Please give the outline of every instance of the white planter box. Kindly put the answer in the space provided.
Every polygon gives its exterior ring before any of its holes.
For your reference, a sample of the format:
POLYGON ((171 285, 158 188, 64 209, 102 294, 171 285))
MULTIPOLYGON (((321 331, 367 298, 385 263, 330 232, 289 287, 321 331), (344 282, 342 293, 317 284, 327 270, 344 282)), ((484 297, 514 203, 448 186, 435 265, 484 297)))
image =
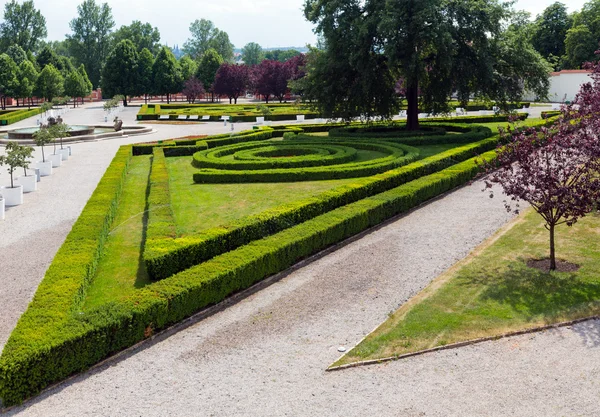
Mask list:
POLYGON ((53 168, 57 168, 61 166, 62 164, 62 156, 59 154, 52 154, 47 158, 51 161, 52 165, 53 168))
POLYGON ((37 179, 36 175, 30 175, 26 176, 22 176, 17 178, 18 183, 23 186, 23 192, 26 193, 37 191, 37 179))
POLYGON ((45 162, 37 162, 36 166, 40 171, 40 175, 43 177, 52 175, 53 171, 53 166, 52 161, 48 160, 45 162))
POLYGON ((0 195, 0 220, 5 220, 5 202, 4 198, 0 195))
POLYGON ((17 206, 23 204, 23 188, 20 184, 14 188, 11 188, 7 186, 0 188, 0 192, 4 198, 6 207, 17 206))
POLYGON ((68 148, 58 149, 57 153, 61 155, 62 159, 62 161, 67 161, 69 157, 69 150, 68 148))
POLYGON ((296 118, 297 116, 297 121, 300 122, 304 122, 305 120, 305 115, 297 115, 296 118))

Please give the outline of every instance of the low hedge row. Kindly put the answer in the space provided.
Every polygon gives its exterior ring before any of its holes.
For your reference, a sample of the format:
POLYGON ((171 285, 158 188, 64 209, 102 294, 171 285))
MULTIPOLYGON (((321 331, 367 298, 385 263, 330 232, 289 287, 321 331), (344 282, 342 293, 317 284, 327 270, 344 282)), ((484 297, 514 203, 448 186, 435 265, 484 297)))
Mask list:
POLYGON ((165 154, 161 148, 155 148, 153 152, 150 176, 149 179, 149 191, 146 209, 148 213, 147 236, 146 243, 151 245, 153 237, 169 238, 174 239, 177 237, 176 227, 172 212, 169 188, 169 175, 167 167, 165 154))
POLYGON ((7 406, 16 403, 36 392, 50 381, 66 377, 63 366, 69 367, 71 363, 78 361, 78 358, 64 358, 56 363, 43 361, 44 355, 55 346, 55 341, 64 341, 64 336, 73 336, 66 323, 79 314, 89 282, 94 278, 103 247, 111 229, 129 164, 132 154, 131 147, 122 147, 116 155, 68 236, 56 255, 27 310, 22 316, 7 342, 0 360, 0 397, 7 406), (21 379, 14 374, 27 373, 27 378, 21 379))
MULTIPOLYGON (((405 165, 415 160, 419 157, 418 149, 408 147, 402 144, 362 142, 354 142, 348 143, 340 141, 334 144, 353 147, 357 149, 377 151, 387 153, 386 157, 359 162, 351 162, 343 165, 313 166, 298 168, 279 168, 254 170, 250 169, 242 170, 202 168, 193 175, 194 182, 200 184, 236 183, 293 182, 343 179, 370 176, 385 172, 405 165)), ((303 141, 298 143, 305 146, 330 145, 332 142, 319 142, 314 141, 303 141)), ((194 155, 194 165, 206 163, 206 159, 202 160, 203 152, 194 155)), ((297 142, 287 142, 292 144, 297 142)))
MULTIPOLYGON (((91 311, 72 315, 60 332, 46 332, 44 327, 28 328, 28 339, 17 339, 13 336, 7 345, 0 361, 0 394, 6 405, 16 404, 52 383, 81 371, 110 355, 148 337, 153 331, 178 322, 194 313, 293 265, 303 259, 398 214, 405 212, 430 199, 465 183, 476 175, 478 168, 473 159, 451 168, 383 193, 334 210, 264 239, 256 241, 164 280, 145 287, 131 296, 91 311), (30 340, 38 340, 35 345, 30 340)), ((483 159, 492 159, 495 153, 488 153, 483 159)), ((16 333, 23 332, 23 328, 17 328, 16 333)))
POLYGON ((12 124, 26 119, 41 114, 41 108, 34 108, 36 109, 27 110, 27 109, 12 111, 4 114, 0 116, 0 125, 4 126, 12 124))
POLYGON ((334 128, 329 131, 329 137, 338 138, 392 138, 396 139, 406 137, 440 136, 446 134, 446 130, 442 128, 431 126, 424 126, 418 131, 413 131, 407 130, 405 124, 390 124, 392 125, 358 126, 351 126, 340 128, 334 128))
POLYGON ((452 149, 397 169, 371 177, 358 179, 351 184, 335 188, 313 197, 268 210, 258 215, 246 217, 224 227, 213 228, 197 235, 175 239, 154 239, 151 245, 147 245, 144 255, 144 261, 149 275, 155 280, 164 279, 186 269, 257 239, 280 231, 336 208, 391 189, 423 176, 437 172, 459 162, 467 160, 476 154, 495 149, 497 142, 497 137, 480 142, 452 149))
POLYGON ((193 166, 200 169, 204 168, 224 170, 264 170, 269 169, 314 167, 318 166, 339 165, 354 161, 357 157, 357 152, 355 148, 339 145, 321 144, 308 146, 291 142, 278 144, 254 143, 220 148, 196 153, 192 161, 193 166), (272 157, 268 158, 256 157, 256 152, 270 153, 272 157), (221 158, 231 155, 235 156, 233 160, 221 158), (311 154, 306 154, 310 150, 316 151, 311 154), (288 156, 283 158, 275 156, 288 156))

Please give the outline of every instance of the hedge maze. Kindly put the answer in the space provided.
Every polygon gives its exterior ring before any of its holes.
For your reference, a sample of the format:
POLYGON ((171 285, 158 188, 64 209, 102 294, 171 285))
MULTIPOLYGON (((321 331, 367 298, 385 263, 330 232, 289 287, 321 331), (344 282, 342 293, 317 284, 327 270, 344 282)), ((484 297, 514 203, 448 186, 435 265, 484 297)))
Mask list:
POLYGON ((492 160, 498 140, 488 128, 469 123, 450 123, 442 121, 425 125, 421 133, 407 132, 403 126, 318 125, 282 126, 226 135, 168 141, 160 144, 124 146, 118 152, 49 269, 29 307, 14 330, 0 358, 0 397, 6 405, 16 404, 37 393, 49 385, 84 370, 107 357, 266 278, 288 268, 299 261, 472 180, 479 170, 476 160, 492 160), (133 200, 146 211, 128 216, 133 200), (129 190, 135 190, 146 199, 134 198, 129 190), (125 273, 133 265, 137 270, 125 273))

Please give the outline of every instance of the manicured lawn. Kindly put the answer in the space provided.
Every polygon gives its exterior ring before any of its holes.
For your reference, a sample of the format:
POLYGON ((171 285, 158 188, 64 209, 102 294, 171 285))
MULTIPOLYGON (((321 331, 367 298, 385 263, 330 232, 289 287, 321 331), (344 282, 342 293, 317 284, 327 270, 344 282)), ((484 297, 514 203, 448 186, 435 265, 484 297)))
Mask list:
POLYGON ((562 227, 558 230, 557 247, 559 258, 581 266, 576 273, 548 273, 526 266, 527 260, 548 258, 548 233, 543 227, 541 218, 534 211, 528 211, 517 220, 507 232, 501 233, 478 249, 466 259, 442 275, 420 294, 397 311, 373 333, 335 365, 339 365, 357 361, 382 358, 405 354, 448 344, 591 316, 600 313, 600 216, 596 214, 584 219, 572 228, 562 227))
POLYGON ((151 156, 140 156, 132 159, 124 187, 113 229, 105 246, 95 279, 90 286, 87 293, 85 305, 86 308, 104 303, 108 300, 115 299, 121 295, 146 285, 150 283, 141 259, 141 255, 144 242, 145 226, 147 222, 146 207, 148 180, 151 164, 151 156))

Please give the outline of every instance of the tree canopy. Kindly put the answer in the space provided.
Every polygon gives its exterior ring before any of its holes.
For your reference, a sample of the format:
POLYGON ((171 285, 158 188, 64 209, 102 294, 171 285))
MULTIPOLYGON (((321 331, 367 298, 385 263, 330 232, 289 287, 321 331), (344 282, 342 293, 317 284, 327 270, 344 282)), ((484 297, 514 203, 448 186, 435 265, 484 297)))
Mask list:
POLYGON ((202 56, 199 63, 197 73, 197 77, 202 83, 205 89, 211 92, 212 98, 214 102, 214 93, 212 88, 217 72, 224 61, 223 59, 216 50, 211 48, 206 51, 202 56))
POLYGON ((59 70, 51 64, 45 66, 39 75, 36 87, 36 91, 39 96, 44 98, 48 101, 52 101, 52 99, 61 95, 64 90, 64 79, 59 70))
POLYGON ((532 37, 532 43, 536 50, 545 58, 549 60, 555 60, 565 55, 565 41, 568 31, 572 25, 572 19, 569 15, 566 5, 560 2, 555 2, 544 10, 544 12, 536 18, 534 30, 532 37))
POLYGON ((248 65, 240 65, 225 63, 223 63, 217 72, 214 84, 214 92, 219 95, 224 95, 228 97, 231 105, 232 99, 237 105, 237 99, 246 92, 249 83, 250 71, 248 65))
POLYGON ((183 82, 179 65, 173 54, 169 48, 163 47, 159 53, 153 65, 153 80, 155 93, 161 95, 166 95, 168 104, 170 101, 170 95, 181 91, 183 82))
POLYGON ((78 17, 74 19, 70 22, 70 27, 72 31, 72 35, 67 35, 69 50, 79 63, 84 64, 93 85, 98 86, 100 82, 102 68, 110 51, 111 39, 110 33, 115 25, 113 18, 111 9, 107 3, 100 5, 93 0, 84 0, 82 4, 77 7, 78 17))
POLYGON ((263 49, 258 43, 251 42, 246 44, 242 50, 242 59, 246 65, 257 65, 265 59, 265 55, 263 49))
POLYGON ((160 42, 161 36, 159 30, 148 23, 142 23, 141 21, 135 20, 129 25, 122 26, 112 34, 112 40, 114 46, 118 45, 122 40, 131 40, 135 46, 138 53, 142 51, 145 47, 154 55, 158 54, 160 47, 160 42))
POLYGON ((15 96, 18 91, 19 85, 19 81, 17 77, 18 73, 18 68, 15 62, 6 54, 0 54, 0 96, 2 109, 6 109, 6 98, 9 97, 15 96))
POLYGON ((102 73, 102 90, 109 96, 123 95, 123 105, 127 107, 127 97, 133 95, 137 92, 138 74, 138 54, 135 46, 131 40, 123 40, 115 47, 108 57, 102 73))
POLYGON ((39 10, 35 9, 34 1, 30 0, 25 1, 21 4, 15 0, 11 0, 4 5, 4 21, 0 25, 0 47, 5 50, 12 45, 19 45, 24 51, 36 52, 41 41, 47 36, 46 21, 44 17, 39 10))
POLYGON ((226 61, 232 61, 234 56, 233 51, 233 44, 230 42, 228 34, 215 27, 212 21, 204 19, 200 19, 193 22, 190 26, 191 38, 184 42, 183 51, 194 59, 200 59, 209 49, 213 49, 226 61))

